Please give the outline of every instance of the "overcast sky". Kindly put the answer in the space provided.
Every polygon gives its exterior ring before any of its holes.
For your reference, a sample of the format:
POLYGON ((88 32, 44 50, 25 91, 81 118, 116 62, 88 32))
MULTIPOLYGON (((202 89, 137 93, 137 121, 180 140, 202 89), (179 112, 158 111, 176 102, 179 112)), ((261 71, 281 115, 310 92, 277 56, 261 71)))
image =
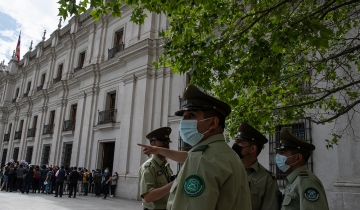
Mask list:
MULTIPOLYGON (((33 51, 36 45, 42 40, 44 30, 48 31, 45 36, 47 40, 53 31, 57 29, 60 17, 57 16, 58 12, 58 0, 0 0, 0 61, 5 60, 5 64, 7 66, 16 47, 19 34, 21 29, 20 59, 22 59, 25 53, 29 51, 31 40, 33 40, 33 51)), ((62 22, 62 27, 66 25, 62 22)), ((67 24, 69 18, 66 21, 67 24)))

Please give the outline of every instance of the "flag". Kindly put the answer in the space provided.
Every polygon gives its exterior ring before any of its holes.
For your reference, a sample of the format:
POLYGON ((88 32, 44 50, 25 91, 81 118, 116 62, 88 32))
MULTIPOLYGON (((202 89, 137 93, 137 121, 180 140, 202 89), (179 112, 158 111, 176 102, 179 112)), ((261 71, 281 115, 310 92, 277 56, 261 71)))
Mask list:
POLYGON ((19 62, 20 60, 20 46, 21 34, 21 30, 20 32, 17 45, 16 48, 16 54, 15 54, 19 62))

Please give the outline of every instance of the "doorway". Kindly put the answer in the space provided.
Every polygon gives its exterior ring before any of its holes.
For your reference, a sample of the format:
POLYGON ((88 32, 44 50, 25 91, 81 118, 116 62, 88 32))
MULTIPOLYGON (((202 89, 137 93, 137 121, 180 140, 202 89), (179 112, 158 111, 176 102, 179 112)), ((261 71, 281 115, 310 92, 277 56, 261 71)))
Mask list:
POLYGON ((102 158, 102 162, 101 160, 100 162, 101 169, 103 169, 107 167, 109 168, 110 172, 114 172, 112 170, 113 168, 114 156, 115 142, 103 142, 105 143, 101 143, 100 148, 102 147, 102 152, 100 149, 100 158, 102 158))

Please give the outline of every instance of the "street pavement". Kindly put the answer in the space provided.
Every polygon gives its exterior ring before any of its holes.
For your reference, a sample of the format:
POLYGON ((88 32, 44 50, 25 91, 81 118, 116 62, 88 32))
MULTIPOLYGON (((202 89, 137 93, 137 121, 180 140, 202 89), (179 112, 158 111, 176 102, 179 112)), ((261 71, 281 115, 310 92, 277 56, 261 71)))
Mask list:
POLYGON ((109 197, 105 200, 100 197, 92 197, 91 194, 88 196, 78 196, 78 194, 76 198, 68 198, 68 195, 63 195, 62 199, 59 197, 55 198, 53 193, 49 195, 36 193, 22 194, 18 192, 11 192, 0 191, 0 210, 67 210, 122 210, 138 210, 142 209, 141 201, 122 199, 121 198, 109 197))

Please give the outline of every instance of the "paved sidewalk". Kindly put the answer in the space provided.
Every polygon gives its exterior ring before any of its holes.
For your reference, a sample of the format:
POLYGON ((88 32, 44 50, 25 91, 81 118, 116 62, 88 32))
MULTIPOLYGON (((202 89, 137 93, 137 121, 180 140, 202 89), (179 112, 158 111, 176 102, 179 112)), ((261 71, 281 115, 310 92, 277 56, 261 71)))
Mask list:
POLYGON ((55 198, 53 193, 49 195, 36 193, 22 194, 18 192, 11 192, 0 191, 0 210, 47 210, 51 209, 56 210, 100 210, 138 210, 142 209, 141 201, 130 200, 118 198, 110 198, 110 197, 105 200, 101 198, 89 196, 78 196, 75 198, 69 198, 66 194, 61 198, 59 197, 55 198))

